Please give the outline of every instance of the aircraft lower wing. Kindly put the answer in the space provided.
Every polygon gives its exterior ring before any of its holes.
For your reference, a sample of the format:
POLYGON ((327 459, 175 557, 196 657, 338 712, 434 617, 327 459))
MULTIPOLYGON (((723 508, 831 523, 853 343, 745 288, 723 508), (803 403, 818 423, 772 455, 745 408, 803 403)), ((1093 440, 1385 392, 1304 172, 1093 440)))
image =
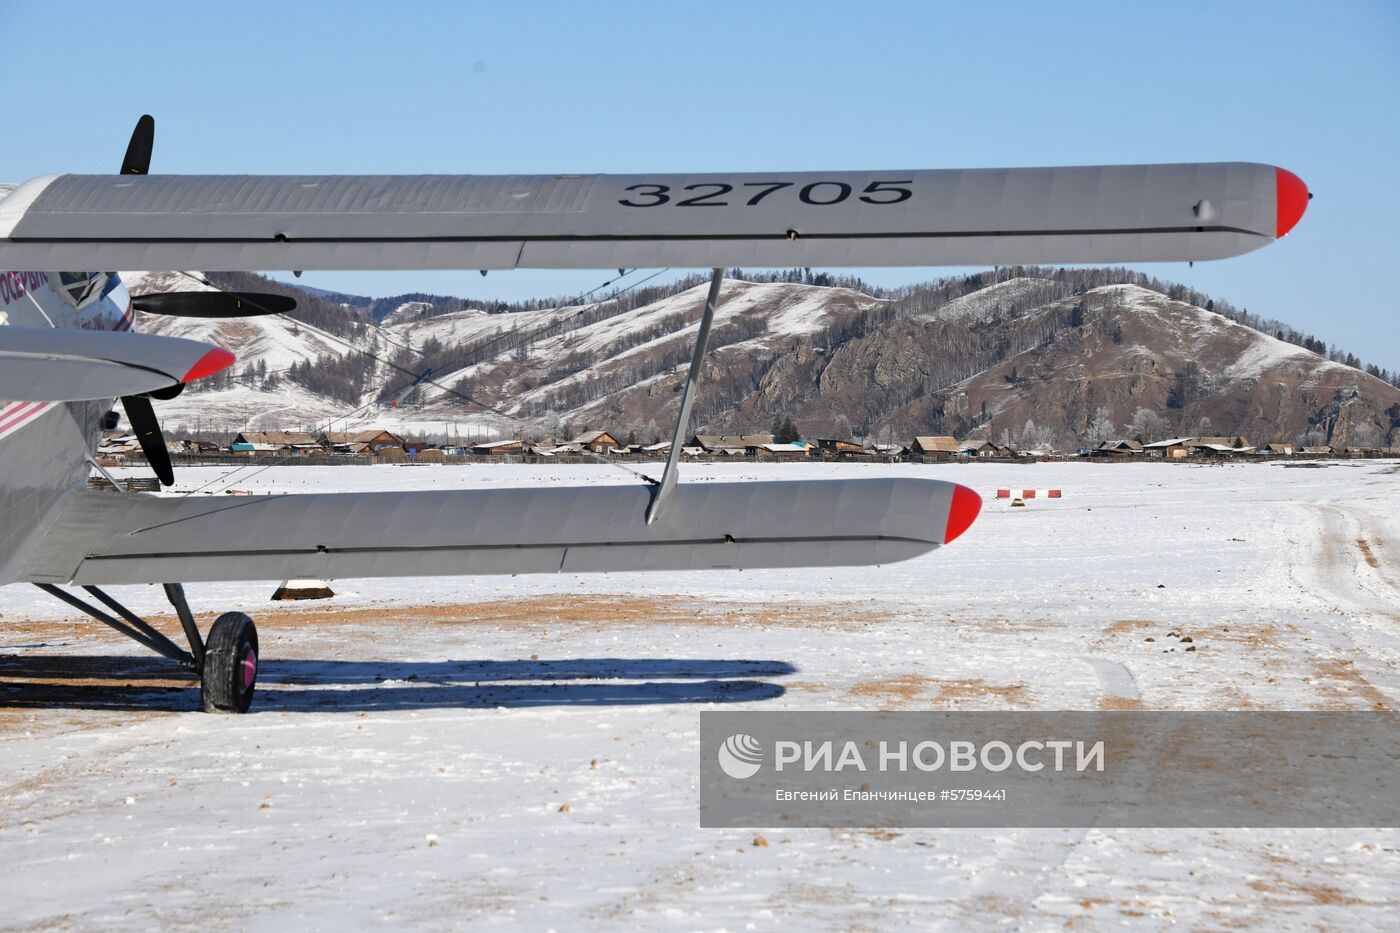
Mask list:
POLYGON ((23 579, 31 582, 101 584, 402 576, 763 568, 879 564, 908 559, 938 547, 962 533, 978 514, 981 499, 970 489, 950 482, 904 478, 733 483, 683 483, 676 488, 663 515, 651 526, 643 521, 653 487, 619 486, 197 498, 75 491, 32 554, 23 579))
POLYGON ((0 328, 0 400, 34 402, 109 399, 169 388, 221 370, 236 361, 232 353, 211 345, 186 339, 127 332, 4 326, 0 328))
POLYGON ((310 176, 49 175, 31 179, 0 201, 0 269, 441 269, 1002 265, 1206 260, 1230 257, 1262 247, 1288 231, 1307 207, 1307 186, 1285 169, 1253 163, 1183 164, 861 172, 770 172, 684 175, 310 176))

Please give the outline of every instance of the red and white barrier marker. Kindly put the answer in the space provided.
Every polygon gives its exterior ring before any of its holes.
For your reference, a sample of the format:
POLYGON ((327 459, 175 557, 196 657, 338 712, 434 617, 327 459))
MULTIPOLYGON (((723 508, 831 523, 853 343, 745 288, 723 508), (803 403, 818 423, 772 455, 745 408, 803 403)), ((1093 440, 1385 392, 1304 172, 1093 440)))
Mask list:
POLYGON ((1057 499, 1062 497, 1061 489, 997 489, 996 494, 996 499, 1029 499, 1042 498, 1057 499))

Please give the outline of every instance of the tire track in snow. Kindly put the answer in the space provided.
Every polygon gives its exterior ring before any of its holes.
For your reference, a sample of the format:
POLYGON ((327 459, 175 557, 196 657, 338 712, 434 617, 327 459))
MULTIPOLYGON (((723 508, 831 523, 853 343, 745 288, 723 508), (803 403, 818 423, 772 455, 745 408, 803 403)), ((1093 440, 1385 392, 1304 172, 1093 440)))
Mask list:
MULTIPOLYGON (((1094 825, 1076 828, 1010 830, 998 840, 994 862, 999 866, 1013 865, 1024 858, 1027 847, 1039 849, 1040 870, 1029 877, 1017 896, 1008 894, 1003 877, 993 872, 988 883, 977 885, 957 903, 962 912, 956 917, 938 925, 936 929, 961 930, 975 917, 967 909, 978 905, 995 907, 996 913, 1039 927, 1065 923, 1066 916, 1053 908, 1078 891, 1069 864, 1093 833, 1107 833, 1094 825)), ((1112 658, 1089 656, 1082 659, 1093 671, 1100 685, 1099 710, 1110 711, 1139 710, 1143 708, 1142 696, 1136 677, 1126 665, 1112 658)))
POLYGON ((1332 500, 1302 506, 1312 518, 1311 528, 1305 528, 1303 541, 1314 543, 1295 550, 1296 560, 1289 573, 1299 587, 1327 609, 1308 636, 1336 655, 1316 658, 1316 672, 1323 681, 1338 682, 1373 709, 1395 709, 1400 706, 1400 667, 1393 647, 1400 622, 1400 589, 1394 582, 1387 542, 1376 526, 1376 509, 1392 507, 1393 503, 1368 498, 1363 500, 1332 500))

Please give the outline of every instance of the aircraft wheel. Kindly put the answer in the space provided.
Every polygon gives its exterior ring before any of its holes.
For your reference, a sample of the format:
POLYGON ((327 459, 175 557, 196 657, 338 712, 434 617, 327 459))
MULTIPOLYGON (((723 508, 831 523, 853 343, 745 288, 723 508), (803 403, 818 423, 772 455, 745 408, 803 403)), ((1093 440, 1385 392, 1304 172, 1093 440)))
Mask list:
POLYGON ((249 709, 255 688, 258 662, 258 644, 256 628, 251 618, 242 612, 227 612, 218 617, 210 630, 206 643, 201 685, 202 706, 206 712, 243 713, 249 709))

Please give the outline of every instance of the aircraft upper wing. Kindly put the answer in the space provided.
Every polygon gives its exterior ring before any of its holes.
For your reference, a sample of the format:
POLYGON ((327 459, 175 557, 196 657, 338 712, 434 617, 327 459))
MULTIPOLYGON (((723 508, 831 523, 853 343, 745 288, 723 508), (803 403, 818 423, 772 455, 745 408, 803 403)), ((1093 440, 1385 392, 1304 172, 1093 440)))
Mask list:
POLYGON ((35 582, 91 584, 401 576, 832 566, 887 563, 917 556, 959 536, 975 519, 982 501, 973 491, 949 482, 907 478, 683 484, 675 487, 665 512, 650 526, 643 520, 654 488, 642 485, 231 497, 178 497, 72 491, 26 562, 19 579, 35 582))
POLYGON ((1246 253, 1281 237, 1303 213, 1309 195, 1300 179, 1281 169, 1253 162, 1043 168, 664 175, 420 176, 306 176, 48 175, 29 180, 0 201, 0 269, 441 269, 988 265, 1210 260, 1246 253))

